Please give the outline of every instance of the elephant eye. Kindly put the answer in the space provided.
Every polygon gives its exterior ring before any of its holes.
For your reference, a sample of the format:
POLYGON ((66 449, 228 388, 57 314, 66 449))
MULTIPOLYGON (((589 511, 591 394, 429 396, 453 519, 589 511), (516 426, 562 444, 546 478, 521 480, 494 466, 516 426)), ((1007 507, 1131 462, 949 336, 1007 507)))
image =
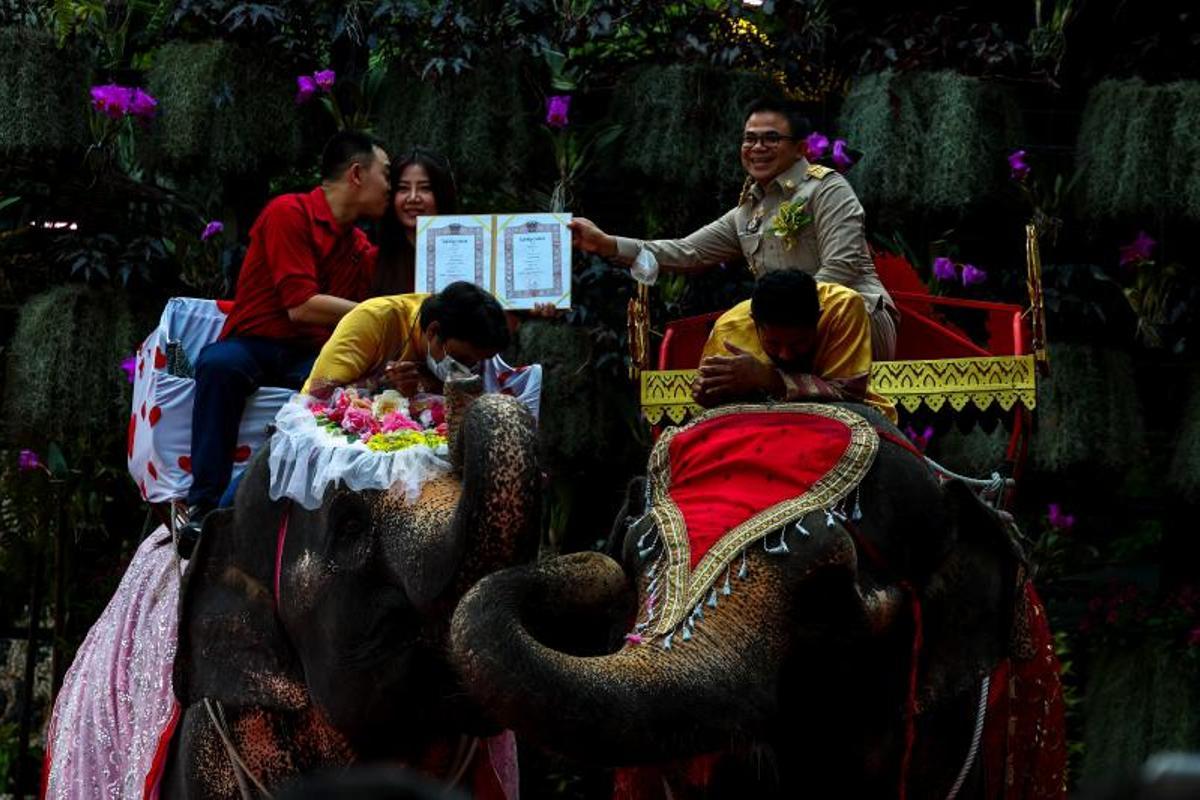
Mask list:
POLYGON ((351 539, 360 537, 366 534, 370 527, 370 510, 360 497, 355 493, 346 492, 338 496, 334 501, 330 511, 330 528, 339 539, 351 539))

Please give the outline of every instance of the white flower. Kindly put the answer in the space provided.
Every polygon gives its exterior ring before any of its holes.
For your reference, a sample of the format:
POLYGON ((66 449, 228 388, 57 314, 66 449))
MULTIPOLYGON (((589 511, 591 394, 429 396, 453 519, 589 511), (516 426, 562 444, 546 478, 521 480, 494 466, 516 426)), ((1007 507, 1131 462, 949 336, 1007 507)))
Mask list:
POLYGON ((372 406, 372 412, 375 417, 381 419, 389 413, 400 411, 407 414, 408 404, 405 398, 397 391, 392 389, 388 389, 379 394, 374 400, 372 406))

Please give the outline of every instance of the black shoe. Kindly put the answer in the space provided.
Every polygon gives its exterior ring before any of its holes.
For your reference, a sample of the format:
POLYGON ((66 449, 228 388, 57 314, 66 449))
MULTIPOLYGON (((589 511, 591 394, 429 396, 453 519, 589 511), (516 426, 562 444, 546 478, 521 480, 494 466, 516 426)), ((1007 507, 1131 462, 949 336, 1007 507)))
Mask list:
POLYGON ((182 559, 190 558, 199 539, 202 531, 204 520, 215 508, 210 505, 198 504, 187 509, 185 522, 176 529, 177 551, 182 559))

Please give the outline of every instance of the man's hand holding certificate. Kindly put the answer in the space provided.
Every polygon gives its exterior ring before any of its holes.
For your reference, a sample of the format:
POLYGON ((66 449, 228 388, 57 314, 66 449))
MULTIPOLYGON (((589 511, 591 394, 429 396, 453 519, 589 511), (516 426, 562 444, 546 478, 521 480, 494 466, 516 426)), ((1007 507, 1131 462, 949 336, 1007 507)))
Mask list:
POLYGON ((491 292, 506 309, 527 309, 549 305, 559 308, 571 308, 571 236, 568 227, 570 214, 530 213, 524 214, 469 215, 419 217, 417 223, 416 256, 416 292, 437 292, 453 281, 470 281, 491 292))

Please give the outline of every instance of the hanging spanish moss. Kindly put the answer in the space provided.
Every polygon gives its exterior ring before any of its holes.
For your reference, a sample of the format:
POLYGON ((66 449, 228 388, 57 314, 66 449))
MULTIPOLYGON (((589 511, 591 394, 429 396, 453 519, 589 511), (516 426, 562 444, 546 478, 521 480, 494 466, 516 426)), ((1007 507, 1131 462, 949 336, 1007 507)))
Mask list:
POLYGON ((865 204, 900 211, 954 211, 994 200, 1007 178, 1006 154, 1022 141, 1020 113, 1012 93, 1002 85, 949 71, 932 72, 878 73, 859 78, 844 102, 837 133, 865 155, 847 176, 865 204))
POLYGON ((1192 749, 1200 738, 1200 688, 1194 660, 1182 658, 1179 652, 1158 642, 1146 642, 1134 647, 1112 647, 1102 652, 1092 665, 1086 691, 1083 774, 1094 779, 1133 771, 1151 754, 1163 751, 1192 749))
POLYGON ((1077 138, 1077 209, 1083 217, 1102 219, 1133 215, 1200 217, 1200 127, 1200 82, 1179 82, 1151 87, 1139 79, 1103 81, 1090 92, 1077 138))
POLYGON ((1181 418, 1180 428, 1175 437, 1174 453, 1169 466, 1167 480, 1172 490, 1191 503, 1200 502, 1200 371, 1193 370, 1193 374, 1188 382, 1188 400, 1181 418))
POLYGON ((79 53, 70 48, 58 49, 52 32, 21 28, 2 28, 0 32, 0 154, 10 157, 19 155, 46 154, 81 149, 87 142, 88 89, 87 80, 88 66, 79 53))
MULTIPOLYGON (((463 195, 513 192, 529 185, 534 149, 541 154, 548 152, 549 143, 537 139, 539 100, 523 90, 521 67, 513 58, 500 67, 473 69, 457 76, 446 76, 434 81, 423 81, 395 71, 387 76, 378 99, 378 122, 374 131, 394 156, 418 145, 437 151, 449 159, 463 195)), ((546 161, 545 166, 552 169, 552 162, 546 161)))
POLYGON ((73 436, 110 438, 125 429, 130 406, 130 386, 121 361, 132 353, 136 344, 133 320, 125 293, 110 289, 93 289, 79 283, 55 287, 27 301, 21 311, 11 346, 11 363, 5 394, 5 420, 11 433, 21 442, 30 439, 62 441, 73 436))
POLYGON ((1031 449, 1033 464, 1041 473, 1058 473, 1076 469, 1108 469, 1118 474, 1140 460, 1144 441, 1144 424, 1138 400, 1132 357, 1128 352, 1109 348, 1074 344, 1058 344, 1050 347, 1051 376, 1040 385, 1037 413, 1037 426, 1031 449))
POLYGON ((739 162, 739 143, 746 106, 757 97, 775 90, 773 82, 764 75, 703 66, 701 65, 648 66, 627 78, 615 94, 611 111, 613 120, 623 126, 621 165, 651 185, 665 185, 675 192, 724 193, 731 205, 744 178, 739 162))
POLYGON ((155 159, 178 169, 213 170, 222 173, 243 173, 295 163, 301 150, 301 127, 294 100, 294 78, 280 70, 270 54, 223 42, 171 43, 158 49, 148 78, 149 90, 159 100, 159 110, 149 142, 155 159))

